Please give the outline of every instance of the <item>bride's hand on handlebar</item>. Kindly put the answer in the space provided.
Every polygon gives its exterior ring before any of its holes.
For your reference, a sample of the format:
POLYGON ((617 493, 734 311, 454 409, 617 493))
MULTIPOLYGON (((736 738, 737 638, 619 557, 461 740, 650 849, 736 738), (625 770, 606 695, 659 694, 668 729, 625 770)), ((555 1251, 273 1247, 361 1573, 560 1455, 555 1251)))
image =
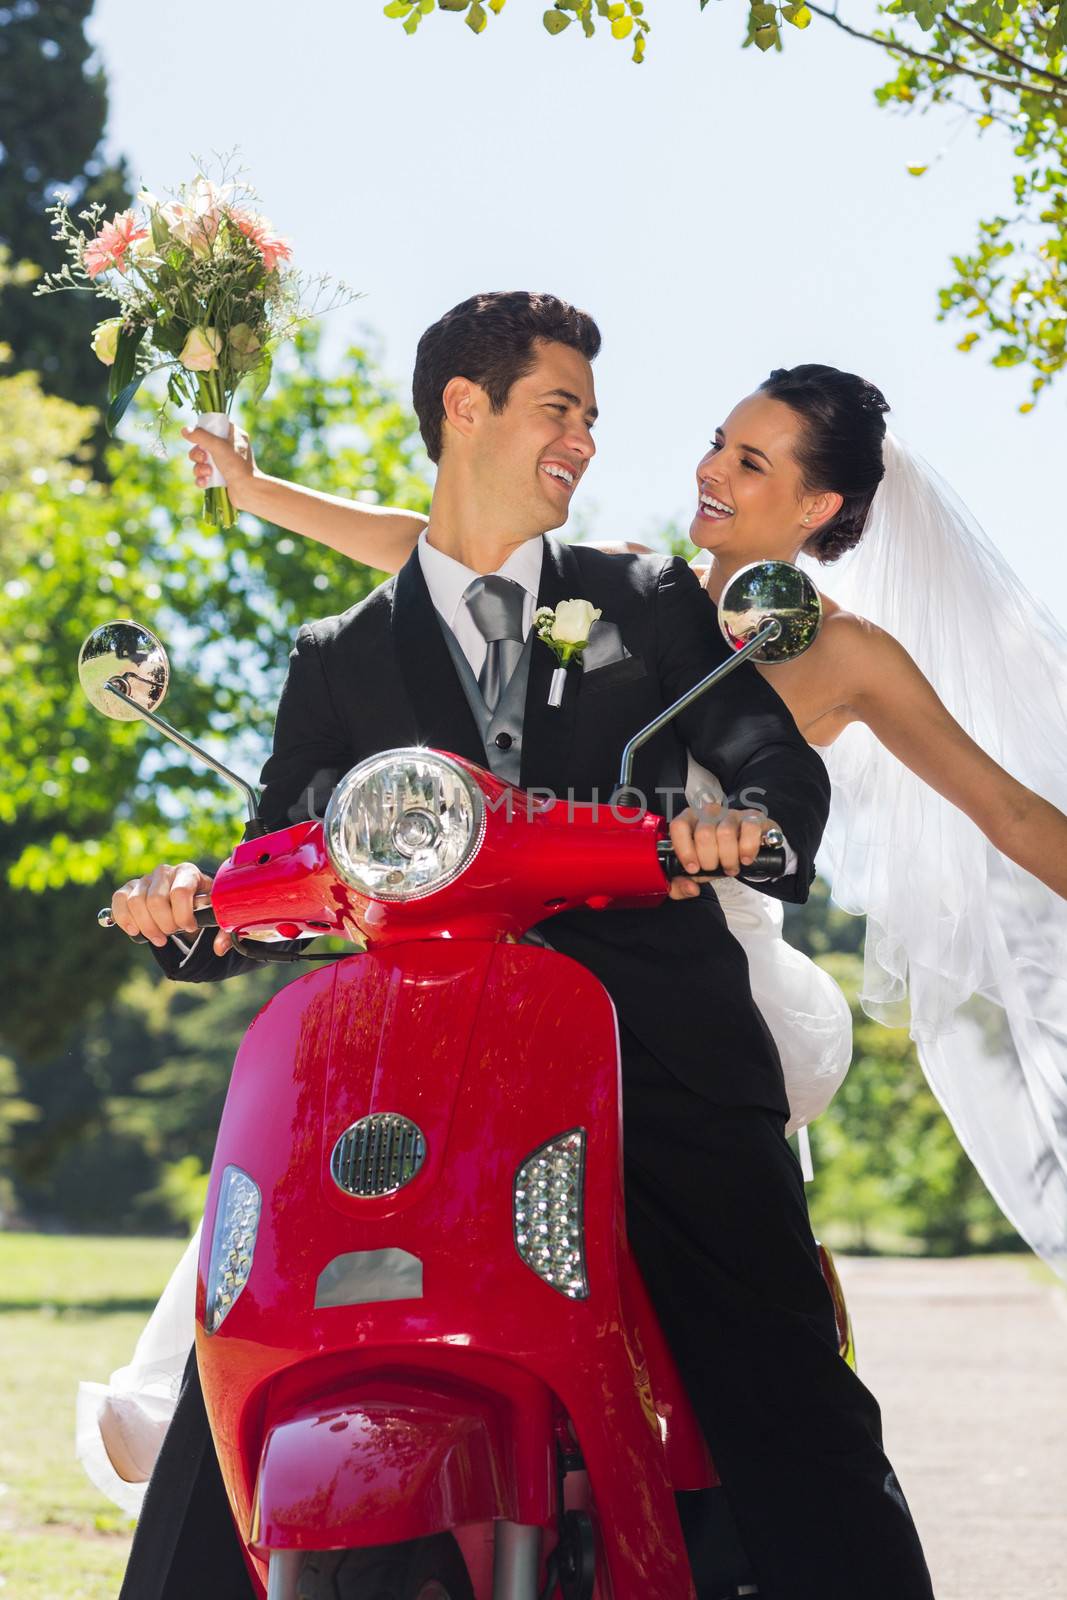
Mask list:
MULTIPOLYGON (((131 938, 142 936, 158 948, 165 945, 169 936, 175 933, 196 935, 198 931, 194 914, 194 900, 196 896, 210 893, 214 881, 194 863, 184 862, 174 866, 162 864, 151 873, 129 881, 113 894, 111 910, 115 924, 131 938)), ((229 934, 218 932, 214 944, 216 954, 223 954, 230 946, 229 934)))
MULTIPOLYGON (((673 820, 669 829, 672 848, 687 872, 720 870, 728 876, 736 876, 743 866, 749 865, 759 851, 763 835, 776 825, 764 813, 752 810, 732 810, 719 805, 709 805, 697 811, 689 807, 673 820)), ((677 899, 696 896, 700 891, 700 883, 676 877, 671 883, 670 898, 677 899)))
POLYGON ((257 471, 251 442, 246 432, 231 421, 228 438, 218 438, 200 428, 182 428, 182 436, 194 446, 188 453, 193 465, 195 479, 198 486, 205 489, 211 471, 212 460, 225 481, 227 490, 234 505, 240 510, 243 491, 254 479, 257 471))

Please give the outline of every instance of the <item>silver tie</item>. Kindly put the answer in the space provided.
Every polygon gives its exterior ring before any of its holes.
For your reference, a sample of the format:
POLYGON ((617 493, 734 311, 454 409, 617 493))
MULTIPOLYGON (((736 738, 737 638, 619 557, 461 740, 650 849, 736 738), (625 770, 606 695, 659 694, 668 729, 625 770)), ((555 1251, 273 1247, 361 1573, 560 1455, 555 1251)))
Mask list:
POLYGON ((479 688, 489 712, 494 711, 522 655, 524 645, 523 628, 524 590, 521 585, 495 574, 474 579, 462 596, 471 616, 487 645, 486 657, 478 679, 479 688))

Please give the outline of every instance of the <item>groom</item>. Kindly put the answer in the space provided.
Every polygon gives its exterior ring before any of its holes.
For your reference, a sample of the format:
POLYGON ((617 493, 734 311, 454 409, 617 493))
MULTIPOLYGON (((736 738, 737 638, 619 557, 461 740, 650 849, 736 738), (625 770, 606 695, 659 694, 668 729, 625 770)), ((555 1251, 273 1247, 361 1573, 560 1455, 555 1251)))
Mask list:
MULTIPOLYGON (((682 560, 613 556, 541 537, 566 522, 571 498, 594 453, 595 398, 591 368, 601 337, 589 316, 547 295, 476 295, 433 325, 419 343, 413 394, 424 441, 439 470, 428 527, 403 571, 349 613, 301 629, 279 707, 273 753, 264 770, 261 816, 271 829, 321 809, 332 786, 355 762, 384 748, 423 743, 465 756, 524 786, 609 801, 624 741, 727 656, 704 595, 682 560), (554 658, 530 630, 535 608, 581 597, 602 611, 582 672, 569 672, 561 706, 548 703, 554 658)), ((931 1600, 930 1581, 903 1496, 881 1448, 878 1406, 838 1355, 834 1318, 808 1224, 800 1174, 783 1135, 787 1107, 778 1055, 751 997, 746 961, 710 891, 683 882, 659 911, 566 914, 543 925, 546 940, 597 974, 617 1006, 622 1054, 626 1202, 629 1239, 704 1431, 765 1600, 931 1600)), ((767 891, 798 901, 806 897, 829 800, 826 773, 773 690, 747 665, 695 704, 640 751, 633 778, 653 809, 669 812, 682 791, 686 746, 744 806, 694 834, 688 812, 675 819, 671 834, 683 861, 744 871, 772 817, 788 841, 787 874, 767 891)), ((196 1589, 202 1600, 231 1600, 248 1591, 234 1549, 193 1365, 147 1495, 122 1600, 173 1600, 196 1589)), ((246 967, 224 935, 181 941, 192 922, 192 897, 210 882, 191 862, 129 882, 112 900, 117 923, 149 938, 167 975, 192 982, 226 977, 246 967)), ((692 1496, 681 1496, 691 1550, 701 1542, 692 1496)))

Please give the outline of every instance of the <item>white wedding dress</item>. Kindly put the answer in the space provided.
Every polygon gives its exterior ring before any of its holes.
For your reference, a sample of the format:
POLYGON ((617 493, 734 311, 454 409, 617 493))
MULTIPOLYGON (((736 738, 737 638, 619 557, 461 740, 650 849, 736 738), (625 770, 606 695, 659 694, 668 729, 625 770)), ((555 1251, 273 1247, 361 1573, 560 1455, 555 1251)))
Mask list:
MULTIPOLYGON (((784 904, 735 878, 722 878, 711 881, 731 932, 745 950, 754 1002, 763 1017, 780 1053, 790 1114, 785 1132, 790 1135, 805 1128, 826 1109, 849 1069, 852 1051, 852 1021, 849 1003, 832 977, 783 938, 784 904)), ((697 810, 701 804, 720 804, 725 796, 718 780, 690 757, 686 785, 687 801, 697 810)))
MULTIPOLYGON (((783 904, 734 878, 713 881, 728 927, 746 951, 754 1001, 766 1021, 781 1057, 790 1112, 787 1133, 802 1130, 826 1108, 848 1070, 853 1042, 849 1004, 830 976, 783 940, 783 904)), ((173 1410, 192 1341, 200 1231, 198 1227, 139 1338, 131 1363, 112 1374, 109 1384, 81 1383, 77 1406, 77 1455, 92 1482, 131 1516, 138 1514, 149 1476, 173 1410)), ((692 804, 722 801, 723 791, 715 778, 691 759, 686 792, 692 804)))
POLYGON ((149 1476, 175 1408, 184 1369, 193 1343, 198 1260, 201 1229, 198 1225, 139 1338, 130 1364, 112 1373, 108 1385, 83 1381, 79 1386, 76 1409, 76 1454, 92 1482, 112 1501, 131 1516, 138 1516, 149 1476))

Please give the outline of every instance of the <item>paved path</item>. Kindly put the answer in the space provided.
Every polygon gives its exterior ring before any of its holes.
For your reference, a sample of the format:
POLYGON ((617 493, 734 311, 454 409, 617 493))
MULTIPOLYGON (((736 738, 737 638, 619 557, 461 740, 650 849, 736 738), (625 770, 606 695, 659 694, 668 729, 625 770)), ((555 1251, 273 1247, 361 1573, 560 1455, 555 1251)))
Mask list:
POLYGON ((881 1402, 887 1451, 901 1479, 925 1547, 939 1600, 1067 1600, 1067 1292, 1035 1278, 1024 1259, 923 1261, 837 1259, 854 1323, 860 1373, 881 1402))

